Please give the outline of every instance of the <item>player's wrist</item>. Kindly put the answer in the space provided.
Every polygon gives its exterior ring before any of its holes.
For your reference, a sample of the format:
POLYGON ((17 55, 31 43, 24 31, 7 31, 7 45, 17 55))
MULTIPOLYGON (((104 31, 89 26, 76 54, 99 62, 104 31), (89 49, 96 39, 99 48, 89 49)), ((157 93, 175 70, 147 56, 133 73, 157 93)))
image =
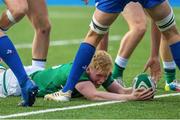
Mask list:
POLYGON ((126 98, 128 101, 132 100, 136 100, 135 96, 132 94, 128 94, 126 97, 126 98))

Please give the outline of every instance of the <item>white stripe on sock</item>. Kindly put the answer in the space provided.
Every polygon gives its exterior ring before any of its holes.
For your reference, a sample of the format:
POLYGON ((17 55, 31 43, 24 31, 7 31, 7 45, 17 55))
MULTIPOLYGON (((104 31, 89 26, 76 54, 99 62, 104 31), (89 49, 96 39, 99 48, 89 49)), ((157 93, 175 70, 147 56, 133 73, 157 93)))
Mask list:
POLYGON ((115 60, 115 63, 119 66, 123 68, 125 68, 128 62, 128 59, 118 56, 117 56, 115 60))

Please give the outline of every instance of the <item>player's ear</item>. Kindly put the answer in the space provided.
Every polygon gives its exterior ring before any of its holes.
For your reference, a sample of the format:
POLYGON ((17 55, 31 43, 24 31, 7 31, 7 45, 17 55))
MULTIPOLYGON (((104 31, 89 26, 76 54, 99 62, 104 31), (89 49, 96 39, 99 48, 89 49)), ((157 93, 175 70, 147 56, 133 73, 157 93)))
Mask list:
POLYGON ((112 75, 112 71, 111 70, 109 75, 112 75))
POLYGON ((88 67, 87 66, 86 73, 89 73, 90 72, 90 68, 88 67))

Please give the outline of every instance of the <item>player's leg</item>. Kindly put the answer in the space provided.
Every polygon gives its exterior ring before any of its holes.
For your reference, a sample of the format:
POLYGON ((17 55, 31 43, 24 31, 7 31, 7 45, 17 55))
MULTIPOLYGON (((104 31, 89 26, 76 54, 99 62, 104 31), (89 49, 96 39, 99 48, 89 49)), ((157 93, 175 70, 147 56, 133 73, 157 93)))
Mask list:
POLYGON ((7 7, 7 10, 3 12, 1 17, 0 20, 0 27, 3 31, 7 31, 11 26, 22 19, 25 15, 28 9, 28 5, 26 0, 6 0, 4 1, 7 7))
POLYGON ((3 60, 10 68, 14 73, 18 80, 20 87, 21 87, 22 95, 23 100, 24 100, 22 105, 25 106, 32 106, 34 104, 35 100, 35 96, 37 92, 37 86, 33 84, 31 80, 30 81, 23 67, 22 63, 16 50, 13 44, 10 39, 9 39, 7 35, 5 35, 1 30, 0 32, 0 56, 3 60))
POLYGON ((43 67, 44 69, 45 65, 48 51, 49 43, 50 31, 51 27, 50 22, 48 17, 48 13, 46 5, 45 0, 32 0, 28 1, 29 8, 27 14, 27 15, 33 26, 33 27, 35 30, 34 38, 32 48, 32 66, 36 66, 43 67))
POLYGON ((109 33, 106 33, 100 42, 97 47, 98 50, 101 50, 108 51, 108 45, 109 33))
POLYGON ((175 77, 176 65, 172 57, 169 46, 166 40, 162 39, 161 41, 160 48, 160 54, 163 61, 163 66, 165 74, 165 79, 168 84, 172 82, 174 79, 175 81, 175 77))
POLYGON ((24 101, 23 101, 22 105, 25 106, 31 106, 34 104, 35 100, 35 96, 37 92, 37 86, 34 85, 29 79, 23 67, 22 63, 16 50, 13 44, 6 34, 4 34, 3 30, 6 30, 16 22, 18 22, 24 15, 26 11, 26 1, 22 0, 13 0, 15 1, 6 0, 5 2, 7 6, 8 10, 5 12, 3 14, 0 20, 0 25, 1 29, 0 34, 0 56, 3 60, 10 68, 14 73, 17 78, 22 91, 22 97, 24 101))
POLYGON ((169 91, 170 90, 169 85, 171 83, 176 79, 176 65, 172 57, 169 46, 166 40, 162 39, 161 42, 160 47, 160 51, 161 57, 163 61, 164 74, 164 78, 166 82, 165 89, 167 91, 169 91))
POLYGON ((169 46, 167 42, 167 40, 163 39, 163 36, 161 36, 161 33, 155 23, 155 22, 152 21, 151 26, 152 26, 151 29, 152 27, 151 32, 151 36, 153 40, 154 38, 154 41, 159 41, 161 38, 160 49, 160 54, 163 62, 164 74, 164 78, 166 82, 165 89, 165 90, 169 89, 168 84, 170 83, 175 79, 175 75, 176 67, 174 60, 173 61, 169 46))
POLYGON ((136 47, 143 37, 146 31, 147 24, 146 20, 146 16, 142 7, 139 3, 131 2, 127 4, 123 12, 122 11, 122 15, 127 22, 129 27, 129 31, 125 34, 121 41, 119 50, 117 56, 115 60, 115 63, 113 71, 113 77, 120 83, 122 83, 123 72, 126 67, 129 58, 132 53, 136 47))
POLYGON ((154 7, 147 9, 147 11, 155 22, 164 37, 165 40, 167 40, 168 44, 170 47, 172 55, 176 64, 179 68, 180 70, 180 56, 179 52, 180 48, 180 36, 177 29, 175 24, 175 20, 173 11, 167 1, 165 1, 158 5, 157 5, 154 7))

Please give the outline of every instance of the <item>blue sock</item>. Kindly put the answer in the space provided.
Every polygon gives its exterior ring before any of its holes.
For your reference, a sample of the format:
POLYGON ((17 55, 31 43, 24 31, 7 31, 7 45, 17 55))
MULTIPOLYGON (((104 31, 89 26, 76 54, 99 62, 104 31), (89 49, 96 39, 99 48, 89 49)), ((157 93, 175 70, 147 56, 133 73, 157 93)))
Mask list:
POLYGON ((63 89, 61 90, 64 92, 68 92, 66 91, 70 90, 72 91, 75 87, 75 86, 83 72, 85 71, 87 67, 90 63, 93 56, 95 52, 95 47, 87 43, 81 43, 80 47, 77 53, 73 64, 69 75, 66 83, 63 89))
POLYGON ((171 45, 170 44, 171 52, 172 54, 175 62, 179 69, 180 69, 180 41, 175 43, 171 45))
POLYGON ((9 36, 2 36, 4 37, 0 37, 0 56, 3 60, 9 67, 13 72, 17 78, 19 83, 21 87, 23 87, 26 81, 27 79, 28 81, 28 77, 25 71, 21 61, 15 48, 13 44, 9 38, 7 37, 9 36))

